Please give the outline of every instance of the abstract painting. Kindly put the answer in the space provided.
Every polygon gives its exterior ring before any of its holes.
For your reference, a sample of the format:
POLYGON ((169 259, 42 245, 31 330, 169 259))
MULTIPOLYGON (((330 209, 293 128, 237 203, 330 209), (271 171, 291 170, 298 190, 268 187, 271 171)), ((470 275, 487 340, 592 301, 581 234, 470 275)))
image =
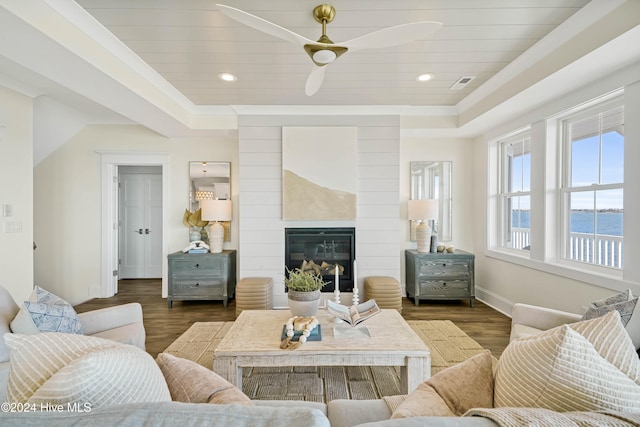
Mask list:
POLYGON ((357 127, 282 127, 283 201, 283 220, 351 220, 357 217, 356 195, 357 191, 357 127))

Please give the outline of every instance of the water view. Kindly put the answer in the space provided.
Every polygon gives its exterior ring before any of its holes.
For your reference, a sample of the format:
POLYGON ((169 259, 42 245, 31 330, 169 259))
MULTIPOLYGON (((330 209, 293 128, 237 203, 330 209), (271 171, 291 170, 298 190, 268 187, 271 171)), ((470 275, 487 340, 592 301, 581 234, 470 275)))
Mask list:
MULTIPOLYGON (((597 234, 604 235, 619 236, 623 236, 623 212, 618 210, 605 210, 596 212, 597 230, 597 234)), ((571 233, 594 233, 594 212, 587 210, 576 210, 571 212, 571 233)), ((521 228, 530 229, 530 211, 522 210, 514 210, 512 216, 514 228, 521 228)))

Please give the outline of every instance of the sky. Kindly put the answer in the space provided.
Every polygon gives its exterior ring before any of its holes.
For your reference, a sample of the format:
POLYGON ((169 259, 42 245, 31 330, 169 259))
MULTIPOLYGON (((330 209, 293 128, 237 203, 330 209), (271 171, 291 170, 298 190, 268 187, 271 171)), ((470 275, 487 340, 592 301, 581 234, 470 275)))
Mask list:
MULTIPOLYGON (((598 165, 599 161, 599 150, 598 135, 573 142, 571 155, 572 161, 571 182, 572 186, 588 186, 592 184, 609 184, 623 181, 623 171, 624 157, 623 153, 624 137, 618 133, 614 131, 603 134, 602 139, 602 167, 601 178, 598 165)), ((623 209, 622 189, 618 190, 606 190, 597 192, 587 191, 573 194, 571 200, 572 209, 594 209, 594 196, 597 209, 623 209)), ((513 191, 530 191, 530 166, 531 158, 530 154, 514 157, 512 176, 513 191)), ((513 209, 530 209, 529 197, 518 197, 514 202, 513 209)))
MULTIPOLYGON (((623 182, 624 149, 624 139, 622 135, 614 131, 602 134, 602 169, 600 178, 598 167, 599 145, 597 136, 592 137, 572 142, 572 171, 571 182, 572 186, 588 186, 592 184, 607 184, 623 182)), ((600 191, 595 194, 596 209, 609 209, 614 208, 623 209, 622 189, 600 191)), ((572 198, 572 209, 594 209, 594 192, 589 191, 579 194, 575 194, 572 198)))

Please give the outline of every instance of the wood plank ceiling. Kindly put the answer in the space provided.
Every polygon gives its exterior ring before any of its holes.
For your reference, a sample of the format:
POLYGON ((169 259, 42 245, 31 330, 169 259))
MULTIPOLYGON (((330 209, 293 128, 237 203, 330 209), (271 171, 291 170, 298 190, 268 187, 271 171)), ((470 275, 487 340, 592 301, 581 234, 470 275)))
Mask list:
MULTIPOLYGON (((407 44, 391 48, 349 52, 328 67, 323 85, 315 95, 307 98, 303 88, 313 64, 301 47, 263 33, 234 21, 218 11, 214 0, 75 0, 126 45, 196 105, 382 105, 449 106, 455 105, 585 5, 589 0, 336 0, 331 2, 337 11, 334 21, 328 25, 327 33, 334 42, 343 41, 390 26, 422 20, 441 21, 444 25, 437 33, 407 44), (222 82, 217 77, 222 71, 238 75, 238 81, 231 83, 222 82), (465 88, 451 90, 455 82, 466 76, 475 77, 465 88), (436 75, 431 82, 417 82, 417 75, 428 72, 436 75)), ((316 41, 321 34, 321 26, 313 19, 312 10, 320 1, 282 0, 217 0, 227 5, 241 9, 316 41)))

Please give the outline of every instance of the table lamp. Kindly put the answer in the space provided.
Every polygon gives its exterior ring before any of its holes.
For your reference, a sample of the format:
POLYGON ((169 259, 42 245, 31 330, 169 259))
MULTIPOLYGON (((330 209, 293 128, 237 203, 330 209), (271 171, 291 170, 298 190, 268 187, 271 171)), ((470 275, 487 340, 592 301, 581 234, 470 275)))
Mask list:
POLYGON ((426 253, 430 252, 432 228, 427 222, 438 218, 438 201, 435 199, 420 199, 418 200, 408 200, 408 219, 418 221, 416 229, 417 253, 426 253))
POLYGON ((232 204, 231 200, 221 200, 215 199, 213 200, 201 200, 200 203, 202 220, 210 221, 209 239, 210 243, 210 253, 219 253, 223 251, 224 229, 220 221, 230 221, 232 218, 232 204))

